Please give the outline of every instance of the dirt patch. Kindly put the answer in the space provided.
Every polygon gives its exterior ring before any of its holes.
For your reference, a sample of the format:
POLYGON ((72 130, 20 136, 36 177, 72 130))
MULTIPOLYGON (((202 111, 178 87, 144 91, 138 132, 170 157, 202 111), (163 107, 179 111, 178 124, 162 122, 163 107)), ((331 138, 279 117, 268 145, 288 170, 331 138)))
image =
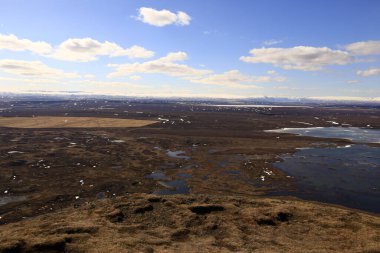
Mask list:
POLYGON ((41 117, 0 117, 0 127, 25 128, 109 128, 132 127, 139 127, 146 126, 155 123, 157 121, 149 120, 122 119, 114 118, 109 118, 87 117, 49 117, 43 116, 41 117))

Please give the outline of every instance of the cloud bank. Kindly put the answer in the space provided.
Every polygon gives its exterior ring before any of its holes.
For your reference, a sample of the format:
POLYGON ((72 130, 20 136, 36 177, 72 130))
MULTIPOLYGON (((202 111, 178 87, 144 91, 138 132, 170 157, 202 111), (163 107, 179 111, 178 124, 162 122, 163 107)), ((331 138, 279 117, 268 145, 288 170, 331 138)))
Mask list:
POLYGON ((346 52, 338 50, 333 50, 326 47, 317 47, 297 46, 290 48, 262 48, 252 49, 250 52, 251 56, 244 56, 240 57, 241 61, 249 63, 268 63, 286 70, 297 69, 295 70, 314 71, 320 70, 327 65, 344 65, 353 62, 353 57, 346 52))
POLYGON ((125 49, 118 45, 118 44, 106 41, 102 43, 98 41, 91 38, 84 38, 80 39, 69 39, 61 43, 58 47, 50 56, 56 59, 70 61, 74 61, 85 62, 92 61, 96 60, 98 56, 118 57, 123 56, 127 56, 130 58, 149 58, 154 56, 154 52, 147 50, 144 48, 136 45, 129 48, 125 49))
POLYGON ((380 54, 380 41, 361 41, 363 42, 358 42, 346 45, 344 48, 349 52, 354 55, 364 56, 369 55, 375 55, 380 54))
POLYGON ((370 68, 367 70, 361 70, 357 71, 357 75, 365 77, 372 76, 376 76, 380 75, 380 68, 370 68))
POLYGON ((49 54, 52 50, 52 46, 49 44, 45 42, 41 41, 36 41, 34 42, 28 39, 20 39, 16 36, 12 34, 8 35, 0 34, 0 49, 6 50, 17 51, 29 51, 38 54, 49 54))
POLYGON ((62 70, 50 67, 39 61, 28 61, 18 60, 4 59, 0 61, 0 70, 7 73, 31 77, 54 78, 77 78, 81 76, 76 73, 68 73, 62 70))
MULTIPOLYGON (((165 56, 156 60, 141 63, 121 64, 109 64, 108 66, 115 69, 108 76, 109 78, 125 76, 144 73, 147 74, 161 74, 176 77, 195 83, 211 85, 218 85, 237 88, 256 88, 255 84, 269 82, 280 82, 285 81, 285 78, 278 76, 273 72, 271 76, 251 76, 242 74, 239 70, 233 70, 227 71, 221 74, 216 74, 211 70, 194 68, 184 64, 177 63, 188 59, 187 53, 179 51, 181 52, 175 52, 169 53, 165 56)), ((133 79, 134 75, 129 77, 133 79)))
POLYGON ((34 42, 27 39, 20 39, 14 35, 4 35, 0 34, 0 50, 23 51, 29 51, 45 57, 48 57, 60 60, 68 61, 87 62, 97 60, 99 56, 117 57, 126 56, 132 59, 137 58, 148 58, 153 57, 155 53, 140 46, 135 45, 128 48, 124 48, 115 43, 106 41, 103 43, 91 38, 71 38, 64 41, 55 48, 47 42, 39 41, 34 42))
POLYGON ((242 74, 239 70, 232 70, 219 74, 210 75, 206 77, 197 79, 195 78, 189 80, 192 82, 197 83, 217 85, 240 88, 258 88, 254 84, 260 83, 273 82, 280 82, 285 81, 285 77, 262 76, 251 76, 242 74))
POLYGON ((168 54, 164 57, 154 60, 141 63, 121 64, 109 64, 108 66, 116 70, 108 75, 108 77, 118 77, 138 73, 162 74, 170 76, 180 77, 189 76, 200 76, 208 74, 212 72, 211 70, 198 69, 182 64, 176 63, 179 61, 183 61, 187 59, 187 54, 184 52, 174 52, 168 54))

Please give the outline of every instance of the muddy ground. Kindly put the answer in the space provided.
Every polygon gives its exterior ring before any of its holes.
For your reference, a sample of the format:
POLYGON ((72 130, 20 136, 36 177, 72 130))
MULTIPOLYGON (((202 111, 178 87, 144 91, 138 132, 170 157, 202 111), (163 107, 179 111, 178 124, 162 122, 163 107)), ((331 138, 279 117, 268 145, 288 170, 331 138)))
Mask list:
POLYGON ((281 154, 294 152, 298 148, 325 142, 343 145, 351 142, 345 140, 302 137, 287 134, 267 133, 262 130, 293 127, 320 126, 332 126, 332 122, 350 126, 380 128, 380 114, 377 108, 324 108, 320 107, 288 108, 231 108, 213 107, 196 104, 170 103, 131 103, 120 101, 87 101, 21 102, 3 102, 0 106, 0 117, 13 117, 51 116, 60 117, 93 117, 154 120, 158 122, 151 125, 137 128, 85 128, 39 129, 0 128, 0 225, 25 220, 32 222, 32 217, 44 214, 54 214, 68 208, 87 208, 90 202, 103 199, 111 199, 133 193, 174 194, 178 193, 223 196, 259 197, 273 192, 292 191, 296 190, 294 180, 272 166, 273 162, 278 161, 281 154))

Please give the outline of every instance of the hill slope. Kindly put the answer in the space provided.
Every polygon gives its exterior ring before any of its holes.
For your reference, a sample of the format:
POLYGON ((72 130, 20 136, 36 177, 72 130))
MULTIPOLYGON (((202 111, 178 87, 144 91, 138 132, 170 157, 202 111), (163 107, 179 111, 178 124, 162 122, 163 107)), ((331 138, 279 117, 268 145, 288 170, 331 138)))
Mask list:
POLYGON ((0 252, 171 252, 342 252, 380 252, 380 217, 345 209, 308 202, 293 200, 284 200, 264 198, 230 197, 198 195, 159 196, 140 194, 131 194, 123 197, 92 202, 78 208, 68 208, 61 211, 6 225, 0 226, 0 252))

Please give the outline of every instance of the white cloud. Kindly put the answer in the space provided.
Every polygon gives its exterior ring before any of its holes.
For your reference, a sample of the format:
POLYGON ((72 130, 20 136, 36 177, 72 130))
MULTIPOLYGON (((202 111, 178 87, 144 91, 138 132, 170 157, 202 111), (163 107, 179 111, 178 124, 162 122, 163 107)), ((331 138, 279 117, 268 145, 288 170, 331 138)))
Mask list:
POLYGON ((120 82, 104 81, 90 80, 86 80, 80 79, 82 80, 73 80, 68 82, 70 83, 80 85, 85 85, 93 88, 95 87, 100 88, 104 88, 103 90, 104 92, 111 91, 108 89, 113 88, 146 88, 147 86, 139 84, 137 84, 126 82, 120 82))
POLYGON ((112 57, 123 56, 127 56, 131 58, 148 58, 153 56, 155 52, 150 51, 138 46, 133 46, 127 49, 125 49, 118 45, 118 44, 106 41, 102 43, 98 41, 91 38, 76 38, 74 39, 69 39, 61 43, 55 51, 51 56, 52 57, 61 60, 74 61, 85 62, 92 61, 96 60, 98 56, 107 56, 112 57))
POLYGON ((349 80, 348 79, 347 84, 356 84, 360 82, 357 80, 349 80))
POLYGON ((255 88, 254 84, 258 83, 269 82, 280 82, 285 81, 285 77, 262 76, 251 76, 242 74, 239 70, 231 70, 220 74, 215 74, 200 78, 188 78, 191 82, 198 83, 215 85, 219 85, 231 87, 242 88, 255 88))
POLYGON ((266 72, 268 73, 267 74, 271 75, 275 75, 278 73, 274 70, 270 70, 266 72))
POLYGON ((278 40, 273 39, 265 41, 263 43, 264 46, 271 46, 277 44, 279 44, 283 42, 282 40, 278 40))
POLYGON ((123 64, 108 64, 109 67, 115 68, 115 71, 109 74, 108 77, 113 77, 124 76, 139 73, 164 74, 164 75, 180 77, 191 76, 200 76, 212 73, 210 70, 196 69, 188 66, 184 64, 175 63, 175 61, 183 61, 187 59, 187 54, 183 52, 177 52, 171 53, 159 59, 145 62, 141 63, 123 64))
POLYGON ((0 50, 2 49, 16 51, 30 51, 39 54, 46 54, 51 53, 52 49, 51 45, 47 43, 42 41, 38 41, 34 42, 30 40, 26 39, 20 39, 16 36, 12 34, 8 35, 6 35, 0 34, 0 50))
POLYGON ((92 79, 96 77, 95 75, 91 74, 86 74, 82 76, 87 79, 92 79))
POLYGON ((352 62, 353 58, 346 52, 338 50, 333 50, 326 47, 314 47, 298 46, 291 48, 264 48, 252 49, 250 52, 251 56, 244 56, 240 57, 240 60, 248 63, 268 63, 287 70, 294 69, 308 71, 314 71, 323 69, 324 66, 329 65, 344 65, 352 62))
POLYGON ((365 77, 371 76, 380 75, 380 68, 370 68, 367 70, 361 70, 357 71, 357 75, 365 77))
POLYGON ((0 81, 15 82, 20 83, 20 82, 24 83, 33 84, 56 84, 60 82, 56 79, 52 79, 36 78, 22 78, 4 77, 0 77, 0 81))
POLYGON ((63 71, 63 70, 52 68, 39 61, 26 61, 18 60, 4 59, 0 61, 0 70, 7 73, 25 76, 32 77, 49 78, 53 78, 57 79, 62 78, 77 78, 81 76, 76 73, 68 73, 63 71))
POLYGON ((358 42, 346 45, 345 48, 348 51, 352 54, 357 55, 373 55, 380 54, 380 41, 361 41, 363 42, 358 42))
POLYGON ((291 88, 287 86, 276 86, 273 88, 280 90, 286 90, 293 89, 295 88, 291 88))
POLYGON ((123 52, 120 56, 124 55, 128 56, 128 57, 133 59, 134 58, 148 58, 153 57, 155 53, 144 48, 136 45, 133 46, 129 48, 124 50, 124 54, 123 52))
POLYGON ((365 101, 380 102, 380 97, 375 97, 371 98, 367 97, 361 97, 343 96, 322 96, 318 97, 309 97, 309 99, 323 100, 327 100, 344 101, 365 101))
POLYGON ((188 59, 188 58, 187 54, 184 52, 178 51, 180 52, 172 52, 167 54, 166 56, 159 59, 162 62, 167 62, 184 61, 188 59))
POLYGON ((138 75, 135 75, 128 77, 132 80, 137 81, 141 79, 142 77, 138 75))
POLYGON ((174 24, 182 26, 189 25, 191 20, 190 16, 184 12, 180 11, 177 12, 177 14, 165 9, 161 10, 156 10, 152 8, 142 7, 137 11, 139 11, 139 15, 137 19, 145 23, 155 26, 162 27, 168 25, 174 24))

